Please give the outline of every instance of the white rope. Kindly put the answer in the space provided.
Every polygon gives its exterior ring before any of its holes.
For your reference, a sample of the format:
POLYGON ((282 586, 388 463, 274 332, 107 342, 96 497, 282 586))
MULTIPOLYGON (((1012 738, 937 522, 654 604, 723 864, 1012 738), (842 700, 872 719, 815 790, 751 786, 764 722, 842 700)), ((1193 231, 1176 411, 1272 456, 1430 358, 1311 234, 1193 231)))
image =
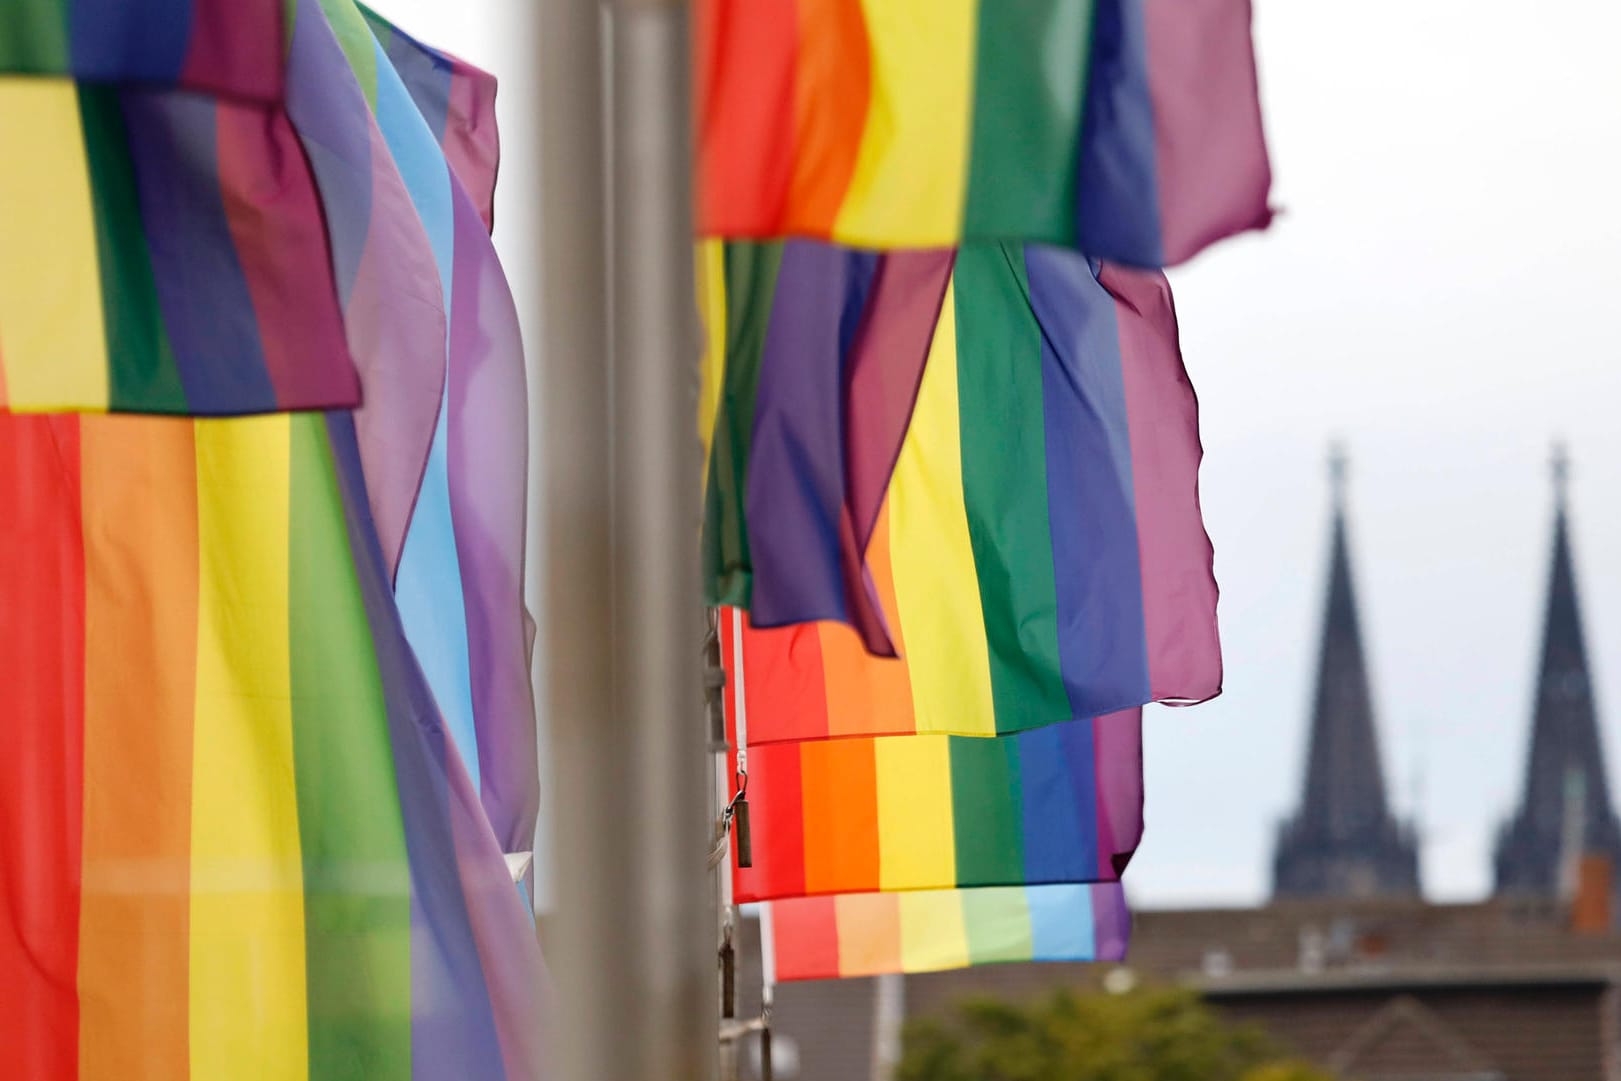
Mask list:
POLYGON ((737 771, 740 776, 747 776, 747 701, 743 657, 743 614, 740 608, 735 607, 731 609, 732 625, 732 669, 731 677, 735 684, 733 697, 737 771))
POLYGON ((777 975, 775 953, 774 922, 773 905, 769 902, 764 902, 759 905, 759 919, 761 942, 762 988, 762 1006, 768 1014, 773 1005, 777 975))

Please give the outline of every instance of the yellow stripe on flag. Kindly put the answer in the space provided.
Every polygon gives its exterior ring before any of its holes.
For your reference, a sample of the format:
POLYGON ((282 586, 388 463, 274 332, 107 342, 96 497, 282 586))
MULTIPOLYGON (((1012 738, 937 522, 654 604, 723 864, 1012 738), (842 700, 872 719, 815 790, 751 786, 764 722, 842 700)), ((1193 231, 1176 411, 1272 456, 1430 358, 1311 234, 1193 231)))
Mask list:
POLYGON ((7 164, 0 171, 0 354, 9 408, 17 412, 67 408, 106 410, 109 392, 101 286, 89 168, 84 146, 77 90, 70 80, 36 77, 0 77, 0 148, 7 164))
POLYGON ((896 601, 904 636, 917 732, 996 733, 988 648, 963 492, 953 284, 947 291, 912 420, 892 480, 889 502, 890 544, 896 601))
POLYGON ((969 946, 962 906, 962 892, 955 890, 934 890, 899 894, 902 970, 909 973, 937 971, 964 967, 970 964, 969 946))
POLYGON ((696 280, 704 344, 700 371, 699 432, 704 454, 703 477, 707 480, 715 423, 723 393, 726 357, 727 314, 723 242, 716 240, 700 240, 696 246, 696 280))
POLYGON ((948 887, 955 884, 955 847, 949 742, 945 736, 901 736, 875 739, 880 866, 879 889, 889 891, 948 887))
POLYGON ((199 558, 198 656, 193 771, 190 1032, 192 1077, 256 1081, 303 1081, 308 1072, 303 891, 293 748, 289 628, 289 420, 287 416, 196 422, 199 558))
POLYGON ((848 244, 887 247, 921 247, 955 243, 961 231, 968 171, 978 0, 861 0, 870 46, 870 98, 855 170, 835 224, 835 239, 848 244))

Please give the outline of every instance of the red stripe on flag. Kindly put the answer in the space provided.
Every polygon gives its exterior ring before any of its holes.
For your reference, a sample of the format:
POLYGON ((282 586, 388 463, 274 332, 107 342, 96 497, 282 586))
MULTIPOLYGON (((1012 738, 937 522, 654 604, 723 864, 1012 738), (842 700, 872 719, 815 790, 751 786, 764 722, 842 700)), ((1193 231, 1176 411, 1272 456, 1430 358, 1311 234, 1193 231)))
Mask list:
POLYGON ((700 233, 707 235, 745 235, 758 231, 759 223, 782 221, 794 166, 792 133, 795 124, 798 17, 796 0, 709 0, 698 5, 697 51, 700 124, 699 174, 702 179, 699 198, 700 233))
POLYGON ((841 976, 836 897, 801 898, 772 904, 773 937, 776 945, 776 976, 779 981, 837 978, 841 976))
POLYGON ((0 979, 5 1005, 0 1010, 0 1048, 4 1049, 6 1077, 71 1079, 77 1076, 79 1031, 77 985, 79 942, 84 673, 84 589, 80 518, 78 421, 74 418, 0 416, 0 703, 0 894, 0 979))

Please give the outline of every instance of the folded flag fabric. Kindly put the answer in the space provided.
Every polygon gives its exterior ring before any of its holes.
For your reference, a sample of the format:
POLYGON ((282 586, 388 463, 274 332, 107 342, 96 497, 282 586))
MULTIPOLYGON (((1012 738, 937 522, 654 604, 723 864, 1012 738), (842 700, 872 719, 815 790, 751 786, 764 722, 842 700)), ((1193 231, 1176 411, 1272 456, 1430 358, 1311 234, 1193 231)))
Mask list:
POLYGON ((454 172, 472 198, 487 228, 493 228, 493 202, 500 152, 495 106, 497 83, 494 76, 462 60, 411 37, 372 10, 359 5, 389 61, 400 76, 447 157, 454 172))
POLYGON ((279 101, 283 88, 284 0, 0 0, 0 74, 59 75, 86 81, 186 88, 268 103, 279 101))
POLYGON ((967 240, 1027 240, 1076 247, 1095 256, 1139 267, 1172 266, 1225 236, 1267 225, 1270 172, 1260 118, 1249 0, 883 0, 703 0, 698 4, 699 226, 702 235, 724 237, 804 236, 882 248, 954 245, 967 240))
POLYGON ((542 969, 528 919, 400 628, 368 509, 352 422, 342 413, 196 421, 143 417, 0 417, 0 719, 8 747, 0 779, 0 978, 10 993, 0 1028, 12 1075, 28 1079, 109 1078, 539 1076, 534 1027, 542 969))
POLYGON ((779 982, 939 971, 1002 962, 1080 962, 1125 960, 1131 921, 1119 883, 878 893, 803 898, 760 905, 761 931, 767 982, 779 982))
POLYGON ((218 415, 355 405, 358 397, 318 189, 299 140, 282 106, 171 90, 149 90, 32 76, 0 76, 0 136, 9 164, 0 174, 0 408, 18 412, 62 409, 218 415))
POLYGON ((838 739, 751 747, 746 756, 752 844, 752 867, 738 868, 734 846, 734 895, 741 902, 820 894, 1111 881, 1120 877, 1143 832, 1140 712, 1135 710, 1104 718, 1075 721, 1003 738, 912 736, 838 739))
MULTIPOLYGON (((527 392, 516 308, 484 219, 439 139, 453 137, 461 125, 424 111, 423 65, 408 63, 402 75, 384 44, 401 38, 350 0, 321 1, 373 111, 428 236, 449 315, 448 336, 440 340, 438 364, 445 373, 429 450, 395 576, 396 595, 408 639, 416 650, 496 835, 507 853, 531 851, 539 805, 539 778, 530 668, 530 624, 522 603, 527 461, 527 392)), ((477 164, 462 163, 478 183, 495 180, 477 164)))
MULTIPOLYGON (((1035 246, 972 245, 959 251, 908 431, 866 555, 866 565, 902 660, 864 656, 838 626, 826 623, 741 631, 751 743, 908 733, 995 735, 1130 709, 1152 701, 1190 704, 1220 693, 1221 669, 1212 550, 1199 511, 1197 403, 1180 357, 1172 299, 1163 275, 1090 262, 1079 254, 1035 246)), ((778 498, 793 499, 799 489, 783 481, 778 498)))
POLYGON ((950 250, 872 254, 808 240, 783 243, 700 244, 699 277, 706 336, 700 427, 706 446, 704 561, 707 602, 745 606, 761 627, 818 619, 841 620, 857 628, 871 652, 893 654, 884 616, 861 562, 908 423, 953 262, 950 250))
POLYGON ((441 281, 436 250, 376 118, 321 5, 313 0, 289 5, 292 27, 287 108, 321 190, 347 336, 364 392, 355 420, 368 486, 368 496, 390 574, 395 574, 427 464, 445 383, 445 343, 448 331, 446 285, 441 281))

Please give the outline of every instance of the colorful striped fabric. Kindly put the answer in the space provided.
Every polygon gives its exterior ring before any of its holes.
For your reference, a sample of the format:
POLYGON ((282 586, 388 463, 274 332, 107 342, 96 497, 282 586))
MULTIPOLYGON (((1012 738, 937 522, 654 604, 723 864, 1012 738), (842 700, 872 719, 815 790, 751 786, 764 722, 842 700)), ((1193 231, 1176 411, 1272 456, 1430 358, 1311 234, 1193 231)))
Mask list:
POLYGON ((377 121, 320 5, 312 0, 293 4, 287 108, 321 190, 349 345, 364 389, 356 420, 369 497, 390 573, 395 573, 427 463, 444 386, 447 303, 432 244, 377 121))
POLYGON ((872 652, 892 655, 889 632, 862 559, 908 423, 953 260, 949 250, 874 254, 803 240, 781 244, 703 244, 699 252, 700 303, 707 334, 700 426, 706 445, 706 483, 703 545, 707 602, 747 606, 761 627, 816 619, 842 620, 855 626, 872 652))
POLYGON ((358 398, 317 186, 296 134, 281 106, 201 96, 184 91, 141 90, 29 76, 0 76, 0 139, 9 163, 0 174, 0 409, 18 411, 76 409, 217 415, 354 405, 358 398))
POLYGON ((837 739, 750 747, 746 758, 753 858, 749 869, 734 866, 734 895, 741 902, 824 894, 1109 881, 1119 878, 1142 834, 1142 772, 1140 710, 1098 719, 1074 721, 1002 738, 915 736, 837 739))
POLYGON ((930 972, 994 963, 1119 961, 1125 959, 1131 920, 1119 883, 1091 885, 1069 885, 861 894, 778 901, 760 906, 762 942, 768 982, 930 972))
POLYGON ((283 88, 284 0, 0 0, 0 74, 61 75, 85 81, 187 88, 269 103, 279 101, 283 88))
POLYGON ((1260 115, 1248 0, 701 0, 699 6, 699 232, 720 237, 804 236, 882 248, 953 245, 966 240, 1028 240, 1076 247, 1098 257, 1145 268, 1180 263, 1219 238, 1267 225, 1270 173, 1260 115))
MULTIPOLYGON (((1151 701, 1194 703, 1219 693, 1221 673, 1211 546, 1202 524, 1196 486, 1200 455, 1196 401, 1180 358, 1170 291, 1162 274, 1097 265, 1060 249, 976 244, 959 252, 915 410, 864 565, 888 619, 903 662, 863 655, 842 627, 828 622, 742 632, 752 743, 911 732, 986 736, 1129 709, 1151 701)), ((792 497, 798 489, 789 472, 774 487, 792 497)))
POLYGON ((539 957, 522 905, 399 626, 366 500, 353 425, 345 413, 229 420, 0 416, 0 719, 8 749, 0 769, 0 982, 9 990, 0 1028, 11 1075, 28 1079, 375 1078, 538 1076, 539 957))
POLYGON ((364 5, 359 5, 391 64, 399 74, 448 159, 453 171, 471 196, 487 228, 493 228, 493 202, 500 152, 495 106, 497 83, 494 76, 468 63, 414 39, 364 5))
MULTIPOLYGON (((448 335, 439 341, 438 367, 445 373, 437 416, 395 578, 396 596, 406 630, 505 852, 532 850, 540 797, 530 670, 528 617, 522 605, 527 453, 527 392, 516 308, 485 222, 437 139, 433 116, 421 112, 425 92, 403 77, 353 0, 321 0, 324 9, 372 109, 428 238, 449 313, 448 335)), ((425 69, 407 64, 406 74, 419 81, 425 69)), ((441 138, 456 128, 452 123, 436 129, 441 138)))

